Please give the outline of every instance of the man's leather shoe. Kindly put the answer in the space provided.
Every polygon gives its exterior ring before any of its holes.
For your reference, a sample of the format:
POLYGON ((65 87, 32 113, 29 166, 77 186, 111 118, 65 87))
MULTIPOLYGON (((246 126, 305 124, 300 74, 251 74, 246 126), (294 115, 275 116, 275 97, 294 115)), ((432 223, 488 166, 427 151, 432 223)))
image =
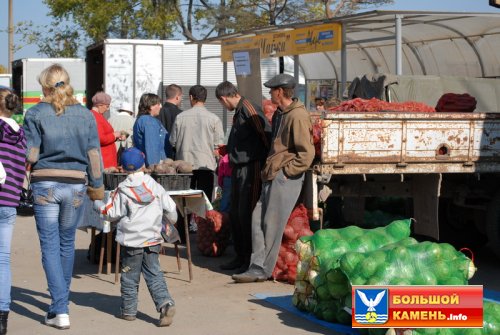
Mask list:
POLYGON ((249 267, 250 264, 245 262, 245 263, 234 271, 234 274, 241 274, 247 271, 248 271, 249 267))
POLYGON ((267 280, 267 276, 261 273, 259 273, 255 272, 250 270, 240 274, 234 274, 232 277, 233 280, 238 283, 244 283, 259 282, 263 282, 267 280))
MULTIPOLYGON (((220 265, 220 269, 223 270, 231 270, 238 269, 244 265, 244 261, 239 258, 236 258, 227 263, 220 265)), ((246 272, 246 269, 245 270, 246 272)))

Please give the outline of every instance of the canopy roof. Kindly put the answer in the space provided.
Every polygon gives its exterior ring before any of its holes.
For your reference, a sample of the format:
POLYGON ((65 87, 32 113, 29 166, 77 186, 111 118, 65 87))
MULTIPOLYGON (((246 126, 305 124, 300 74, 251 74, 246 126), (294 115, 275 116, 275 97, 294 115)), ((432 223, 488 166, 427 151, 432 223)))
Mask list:
MULTIPOLYGON (((429 12, 419 11, 371 11, 363 13, 301 24, 269 27, 207 39, 198 43, 219 43, 223 40, 281 31, 324 23, 336 22, 342 24, 345 34, 345 56, 346 63, 344 80, 350 81, 357 76, 369 73, 388 73, 408 75, 430 75, 480 77, 500 77, 500 14, 492 13, 429 12), (401 43, 400 56, 400 72, 396 71, 396 48, 397 42, 396 35, 399 30, 401 43), (401 24, 398 30, 398 19, 401 24)), ((299 63, 306 79, 336 79, 340 82, 342 77, 341 60, 342 51, 299 55, 299 63)))

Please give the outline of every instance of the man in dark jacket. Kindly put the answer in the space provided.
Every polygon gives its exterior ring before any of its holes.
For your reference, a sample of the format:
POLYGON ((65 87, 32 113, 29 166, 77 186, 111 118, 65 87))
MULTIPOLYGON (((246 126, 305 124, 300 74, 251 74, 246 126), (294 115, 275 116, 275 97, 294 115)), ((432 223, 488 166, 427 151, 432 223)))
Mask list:
POLYGON ((221 266, 222 270, 235 270, 236 274, 246 271, 250 263, 250 258, 252 250, 251 215, 261 193, 261 170, 268 153, 270 146, 271 127, 261 108, 240 95, 237 89, 232 83, 225 81, 218 85, 216 89, 216 96, 220 103, 230 111, 234 111, 233 122, 228 141, 227 148, 230 164, 232 168, 231 183, 230 217, 236 258, 230 262, 221 266))
POLYGON ((280 74, 263 84, 269 88, 272 102, 278 105, 278 109, 274 114, 272 121, 272 138, 271 147, 262 172, 262 178, 263 182, 261 196, 252 214, 252 252, 250 264, 246 272, 231 276, 237 283, 259 282, 267 280, 271 275, 276 264, 284 230, 290 215, 299 197, 301 191, 305 173, 312 163, 314 156, 314 147, 312 137, 312 126, 309 113, 305 109, 303 103, 293 97, 296 82, 293 76, 285 74, 280 74))
POLYGON ((169 84, 165 90, 166 100, 161 108, 160 113, 158 117, 161 122, 170 135, 171 129, 177 115, 183 111, 179 107, 182 101, 182 88, 175 84, 169 84))

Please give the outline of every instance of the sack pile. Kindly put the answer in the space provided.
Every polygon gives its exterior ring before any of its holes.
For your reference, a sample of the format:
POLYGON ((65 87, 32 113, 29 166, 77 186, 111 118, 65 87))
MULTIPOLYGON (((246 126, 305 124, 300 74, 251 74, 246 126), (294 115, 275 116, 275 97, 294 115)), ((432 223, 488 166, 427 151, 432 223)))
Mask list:
POLYGON ((284 231, 277 262, 272 274, 272 277, 276 280, 285 281, 291 284, 295 283, 297 269, 298 257, 295 248, 295 244, 300 237, 313 235, 313 232, 310 230, 309 221, 307 210, 303 204, 300 204, 295 207, 290 216, 284 231))
POLYGON ((227 213, 223 213, 213 210, 207 211, 205 219, 197 216, 195 219, 198 228, 197 233, 197 246, 203 255, 213 257, 221 256, 224 252, 229 243, 230 231, 229 216, 227 213))
MULTIPOLYGON (((344 228, 318 231, 313 236, 300 238, 296 245, 300 260, 298 265, 293 302, 297 308, 311 312, 319 318, 331 322, 351 324, 352 294, 352 285, 466 285, 476 270, 472 261, 448 243, 418 242, 409 236, 411 220, 395 220, 387 226, 370 229, 364 229, 354 226, 344 228)), ((381 333, 380 329, 374 331, 373 335, 381 333)))
POLYGON ((477 102, 475 98, 467 93, 461 94, 450 93, 446 93, 440 97, 436 106, 436 112, 453 112, 470 113, 474 111, 476 107, 477 102))
POLYGON ((313 236, 300 238, 295 245, 299 256, 299 262, 297 268, 297 277, 293 299, 293 304, 299 309, 313 313, 319 318, 330 322, 351 323, 351 316, 343 308, 347 302, 340 298, 351 296, 338 293, 330 295, 326 277, 330 270, 338 268, 338 262, 343 255, 350 251, 365 252, 376 250, 409 237, 411 219, 394 221, 385 227, 380 227, 372 229, 363 229, 356 226, 351 226, 339 229, 326 229, 317 231, 313 236))

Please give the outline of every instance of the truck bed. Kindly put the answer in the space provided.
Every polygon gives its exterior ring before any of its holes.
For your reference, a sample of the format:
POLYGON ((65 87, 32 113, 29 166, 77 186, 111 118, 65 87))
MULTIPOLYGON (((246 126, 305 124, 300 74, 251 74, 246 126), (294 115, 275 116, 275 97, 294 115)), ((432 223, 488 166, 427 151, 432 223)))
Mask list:
POLYGON ((327 113, 322 116, 321 162, 315 166, 316 172, 330 174, 382 174, 405 173, 481 173, 500 172, 500 114, 488 113, 444 113, 343 112, 339 113, 327 113))

